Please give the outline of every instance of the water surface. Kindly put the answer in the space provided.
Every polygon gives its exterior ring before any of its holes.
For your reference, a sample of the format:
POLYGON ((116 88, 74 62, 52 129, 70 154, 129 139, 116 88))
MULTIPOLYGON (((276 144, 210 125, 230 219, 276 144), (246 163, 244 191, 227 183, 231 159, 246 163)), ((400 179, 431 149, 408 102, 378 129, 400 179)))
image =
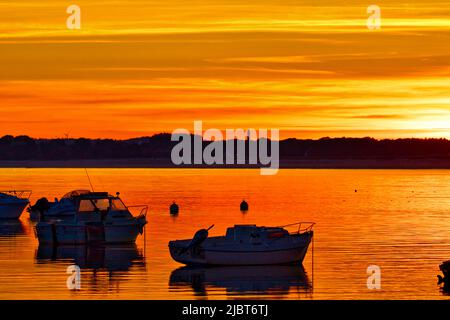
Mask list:
MULTIPOLYGON (((450 170, 281 170, 277 176, 259 176, 259 170, 243 169, 88 169, 96 191, 119 192, 127 205, 148 204, 150 208, 145 235, 139 237, 135 246, 116 246, 101 248, 79 247, 40 247, 34 236, 33 225, 25 212, 18 222, 0 222, 0 299, 228 299, 242 298, 301 299, 449 299, 436 284, 439 262, 450 258, 450 170), (210 235, 223 235, 227 227, 235 224, 282 225, 298 221, 316 221, 314 247, 310 249, 302 266, 209 268, 191 269, 185 268, 171 259, 167 248, 168 240, 190 238, 197 229, 216 224, 210 235), (81 291, 69 291, 66 286, 66 267, 75 263, 81 267, 81 291), (379 265, 382 273, 381 290, 369 290, 366 283, 367 277, 366 269, 370 265, 379 265), (174 199, 179 203, 181 211, 178 217, 170 217, 168 208, 174 199), (250 210, 245 215, 239 211, 239 204, 244 198, 250 203, 250 210)), ((84 169, 0 169, 0 189, 33 189, 32 202, 43 196, 52 199, 74 189, 90 189, 84 169)))

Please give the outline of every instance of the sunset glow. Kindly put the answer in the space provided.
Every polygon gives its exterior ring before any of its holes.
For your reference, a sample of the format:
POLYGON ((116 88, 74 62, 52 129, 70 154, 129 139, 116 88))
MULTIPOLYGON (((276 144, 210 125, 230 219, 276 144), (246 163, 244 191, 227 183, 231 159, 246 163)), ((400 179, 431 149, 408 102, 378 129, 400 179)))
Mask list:
POLYGON ((193 129, 194 120, 202 120, 205 128, 280 128, 281 137, 313 138, 342 136, 387 138, 406 137, 450 137, 450 20, 447 0, 377 1, 381 9, 382 27, 378 30, 369 30, 366 26, 368 2, 356 1, 252 0, 244 2, 236 0, 156 1, 125 0, 111 1, 74 1, 81 9, 81 30, 67 30, 66 25, 66 9, 72 2, 50 0, 0 1, 0 134, 25 135, 36 137, 105 137, 121 139, 171 131, 177 128, 193 129))

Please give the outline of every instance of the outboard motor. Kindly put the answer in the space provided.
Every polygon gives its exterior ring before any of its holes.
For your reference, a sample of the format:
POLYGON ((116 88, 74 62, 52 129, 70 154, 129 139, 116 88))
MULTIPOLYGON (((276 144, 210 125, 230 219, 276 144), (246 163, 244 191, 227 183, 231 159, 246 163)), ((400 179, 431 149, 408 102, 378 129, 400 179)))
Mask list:
POLYGON ((209 233, 208 231, 214 227, 214 224, 207 229, 201 229, 196 232, 193 238, 187 247, 184 248, 181 253, 184 253, 190 249, 193 248, 200 246, 208 237, 209 233))
POLYGON ((35 204, 32 206, 31 207, 31 211, 37 211, 39 214, 40 219, 42 219, 44 217, 44 213, 50 209, 50 204, 47 198, 44 197, 37 200, 35 204))

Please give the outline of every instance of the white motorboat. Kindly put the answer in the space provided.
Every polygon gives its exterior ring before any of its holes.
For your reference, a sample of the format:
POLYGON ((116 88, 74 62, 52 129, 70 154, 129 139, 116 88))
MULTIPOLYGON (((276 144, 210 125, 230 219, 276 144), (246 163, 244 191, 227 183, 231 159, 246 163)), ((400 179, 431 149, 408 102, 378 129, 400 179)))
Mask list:
POLYGON ((208 237, 208 230, 204 229, 198 230, 193 239, 169 241, 169 246, 170 254, 175 261, 188 265, 276 265, 283 264, 302 263, 313 236, 312 229, 315 223, 305 222, 300 222, 295 224, 279 227, 268 227, 252 225, 238 225, 228 228, 225 236, 213 237, 208 237), (289 232, 285 227, 293 227, 297 227, 295 232, 289 232))
POLYGON ((60 199, 55 198, 54 202, 49 202, 47 198, 41 198, 36 201, 36 203, 28 208, 28 211, 30 215, 30 219, 35 220, 42 220, 46 218, 65 217, 69 217, 73 216, 76 212, 76 199, 81 196, 88 195, 92 192, 88 190, 75 190, 66 194, 60 199))
POLYGON ((113 196, 105 192, 92 192, 85 195, 81 195, 75 198, 76 204, 76 212, 71 220, 63 219, 49 219, 46 221, 41 221, 36 224, 35 233, 40 243, 67 244, 106 243, 134 243, 138 235, 141 234, 146 223, 147 206, 127 206, 123 203, 118 194, 113 196), (139 215, 134 217, 129 208, 140 209, 139 215))
POLYGON ((27 190, 17 190, 15 191, 0 191, 0 219, 17 219, 20 217, 24 210, 29 204, 29 198, 31 195, 31 191, 27 190))

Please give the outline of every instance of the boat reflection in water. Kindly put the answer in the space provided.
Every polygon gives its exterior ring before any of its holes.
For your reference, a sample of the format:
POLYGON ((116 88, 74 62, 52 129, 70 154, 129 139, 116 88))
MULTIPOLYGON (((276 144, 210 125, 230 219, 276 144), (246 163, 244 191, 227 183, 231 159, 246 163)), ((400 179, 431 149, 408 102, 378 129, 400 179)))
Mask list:
POLYGON ((40 245, 36 251, 36 260, 38 264, 47 263, 60 263, 69 265, 74 264, 78 266, 82 271, 82 287, 88 287, 90 291, 99 291, 110 290, 114 285, 118 291, 119 282, 126 278, 127 273, 132 269, 139 268, 145 270, 145 258, 135 244, 128 244, 124 245, 101 245, 97 246, 87 245, 75 245, 71 246, 67 245, 60 246, 44 245, 40 245))
POLYGON ((12 237, 20 235, 24 235, 26 232, 23 224, 22 221, 15 219, 10 219, 6 220, 0 220, 0 237, 12 237))
POLYGON ((273 295, 277 296, 295 293, 312 293, 312 284, 301 265, 266 265, 264 266, 235 266, 213 267, 182 267, 173 271, 170 276, 169 285, 172 290, 179 290, 189 286, 196 295, 206 295, 218 289, 225 289, 228 295, 273 295))

